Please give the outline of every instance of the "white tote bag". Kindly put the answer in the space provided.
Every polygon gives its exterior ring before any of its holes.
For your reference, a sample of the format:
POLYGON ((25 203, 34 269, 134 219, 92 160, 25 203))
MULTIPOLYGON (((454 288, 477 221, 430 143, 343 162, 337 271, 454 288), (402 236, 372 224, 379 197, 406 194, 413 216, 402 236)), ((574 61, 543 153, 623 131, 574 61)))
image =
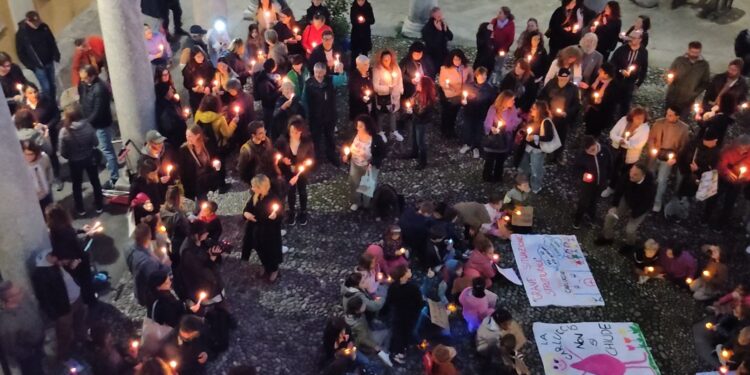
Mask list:
POLYGON ((699 184, 698 189, 696 193, 696 200, 703 201, 717 194, 718 190, 718 173, 715 169, 702 173, 699 184))
POLYGON ((541 151, 548 154, 552 153, 561 147, 562 145, 560 138, 556 129, 554 123, 551 119, 548 118, 543 121, 541 128, 540 133, 543 137, 544 127, 544 122, 549 121, 552 125, 553 135, 553 139, 548 142, 540 142, 540 147, 541 151))
POLYGON ((365 174, 361 177, 358 188, 357 187, 357 192, 371 198, 373 197, 376 188, 377 182, 371 172, 371 168, 368 168, 365 174))

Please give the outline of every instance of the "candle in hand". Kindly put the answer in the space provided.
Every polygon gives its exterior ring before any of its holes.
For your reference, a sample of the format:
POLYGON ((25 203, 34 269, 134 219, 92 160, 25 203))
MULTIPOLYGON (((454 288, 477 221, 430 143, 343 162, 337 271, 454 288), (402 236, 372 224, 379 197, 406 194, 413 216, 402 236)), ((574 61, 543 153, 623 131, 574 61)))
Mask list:
POLYGON ((345 155, 348 156, 351 152, 351 150, 349 146, 345 146, 343 150, 345 155))
POLYGON ((308 167, 312 166, 313 162, 313 160, 311 159, 306 159, 304 162, 304 166, 308 167))
POLYGON ((703 276, 706 277, 710 277, 711 275, 710 271, 708 270, 704 270, 702 273, 703 276))
POLYGON ((498 54, 500 57, 504 57, 506 54, 507 53, 503 50, 499 50, 498 54))
POLYGON ((164 45, 162 44, 159 45, 160 52, 163 52, 164 50, 164 45))
POLYGON ((390 73, 392 78, 395 79, 396 79, 398 75, 396 71, 395 70, 390 73))
POLYGON ((712 322, 708 322, 705 324, 705 328, 709 330, 712 330, 714 328, 714 324, 712 322))
POLYGON ((365 22, 365 18, 364 17, 360 15, 358 18, 358 22, 360 23, 364 23, 365 22))
POLYGON ((626 138, 626 139, 630 137, 631 134, 630 131, 626 131, 624 134, 624 138, 626 138))
POLYGON ((136 351, 139 348, 140 344, 138 340, 135 340, 131 341, 131 348, 135 349, 136 351))
POLYGON ((170 360, 172 361, 169 361, 169 365, 172 369, 176 369, 178 365, 178 362, 174 360, 170 360))
POLYGON ((221 162, 217 159, 214 159, 212 162, 212 164, 213 168, 217 170, 217 171, 220 170, 221 166, 221 162))
POLYGON ((653 268, 655 267, 649 266, 647 268, 646 266, 646 271, 649 273, 653 273, 655 269, 653 268))
POLYGON ((652 148, 651 151, 651 155, 655 157, 658 153, 658 149, 654 148, 652 148))
POLYGON ((206 299, 208 295, 207 294, 205 291, 201 291, 198 296, 198 300, 197 300, 196 304, 200 305, 202 301, 206 299))
POLYGON ((510 222, 511 221, 511 217, 507 215, 506 215, 502 217, 503 220, 507 222, 510 222))
POLYGON ((218 88, 219 84, 219 80, 217 79, 216 79, 212 81, 212 85, 218 88))
POLYGON ((282 158, 282 154, 280 153, 276 153, 274 157, 275 158, 275 162, 278 163, 282 158))
POLYGON ((191 112, 189 107, 185 107, 183 110, 183 114, 185 117, 189 117, 191 112))
POLYGON ((500 258, 501 257, 497 254, 493 254, 492 257, 492 261, 495 263, 499 262, 500 258))
POLYGON ((636 67, 636 65, 630 65, 628 68, 628 72, 631 73, 634 71, 635 71, 636 67))
POLYGON ((601 96, 602 95, 598 92, 594 92, 593 95, 594 100, 598 103, 601 96))
POLYGON ((313 49, 317 47, 317 42, 312 41, 314 42, 312 42, 312 47, 313 49))
POLYGON ((572 28, 572 32, 575 33, 577 33, 579 29, 579 25, 578 24, 574 24, 572 28))
POLYGON ((497 129, 503 128, 504 124, 503 120, 498 120, 497 123, 497 129))
POLYGON ((668 155, 668 160, 672 160, 675 156, 676 155, 672 152, 671 151, 668 155))
POLYGON ((277 203, 273 203, 271 207, 272 210, 271 215, 276 214, 278 211, 280 207, 281 206, 277 203))
POLYGON ((450 86, 450 79, 446 79, 445 81, 445 85, 448 86, 450 86))
POLYGON ((447 306, 447 310, 451 313, 455 312, 459 309, 458 308, 455 304, 451 303, 450 302, 447 306))
POLYGON ((584 173, 583 177, 583 181, 588 183, 592 182, 594 178, 593 174, 589 173, 584 173))
POLYGON ((693 279, 689 277, 687 278, 686 279, 686 284, 689 285, 693 283, 693 279))
POLYGON ((414 77, 414 81, 417 82, 421 79, 421 75, 418 71, 417 73, 415 73, 414 77))
POLYGON ((531 54, 527 55, 526 58, 527 62, 531 63, 530 62, 532 61, 533 57, 531 54))
POLYGON ((167 175, 170 175, 174 168, 174 166, 170 164, 166 166, 167 175))
POLYGON ((299 27, 294 26, 296 27, 293 28, 293 32, 295 36, 297 36, 299 32, 299 27))
POLYGON ((20 93, 22 94, 23 92, 23 84, 19 83, 17 85, 16 83, 16 88, 19 92, 20 93))
POLYGON ((180 97, 179 94, 174 94, 173 96, 174 100, 179 102, 180 101, 180 97))
POLYGON ((197 85, 200 87, 202 87, 204 84, 204 80, 202 79, 198 79, 197 81, 197 85))
POLYGON ((719 373, 723 375, 728 373, 729 369, 726 365, 723 365, 719 367, 719 373))
POLYGON ((233 108, 233 110, 235 114, 235 115, 239 115, 240 111, 240 109, 241 109, 239 105, 235 105, 233 108))
POLYGON ((526 128, 527 135, 528 135, 532 134, 533 130, 534 129, 530 126, 526 128))
POLYGON ((667 75, 667 79, 668 83, 671 83, 673 80, 675 76, 674 73, 670 72, 667 75))
POLYGON ((738 177, 742 177, 743 174, 747 172, 747 167, 745 166, 740 166, 739 169, 739 173, 738 177))

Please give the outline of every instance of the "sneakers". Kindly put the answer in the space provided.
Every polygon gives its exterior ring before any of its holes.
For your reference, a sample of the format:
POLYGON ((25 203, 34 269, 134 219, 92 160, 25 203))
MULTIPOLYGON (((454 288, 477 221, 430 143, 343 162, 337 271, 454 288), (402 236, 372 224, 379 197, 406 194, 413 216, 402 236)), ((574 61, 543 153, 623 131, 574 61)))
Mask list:
POLYGON ((594 242, 595 245, 598 246, 605 246, 610 245, 614 243, 614 241, 613 239, 609 239, 602 237, 598 237, 594 242))
POLYGON ((462 154, 464 154, 471 150, 471 147, 469 145, 465 144, 459 149, 459 152, 462 154))
POLYGON ((475 148, 472 151, 472 157, 475 159, 479 159, 480 155, 479 149, 475 148))
POLYGON ((389 357, 389 354, 381 350, 377 354, 381 361, 389 367, 393 367, 393 363, 391 361, 389 357))
POLYGON ((298 217, 298 222, 300 226, 304 226, 307 225, 308 220, 307 213, 303 211, 303 212, 300 213, 298 217))
POLYGON ((103 208, 96 208, 96 213, 98 214, 102 214, 103 212, 103 208))
POLYGON ((286 224, 289 226, 294 226, 296 223, 296 216, 294 212, 289 212, 286 219, 286 224))
POLYGON ((353 211, 357 211, 359 207, 357 204, 353 204, 350 206, 350 210, 353 211))
POLYGON ((401 142, 404 141, 404 137, 396 130, 391 133, 391 138, 395 139, 397 142, 401 142))
POLYGON ((113 182, 108 180, 103 184, 102 185, 102 189, 107 190, 113 190, 115 186, 115 182, 114 184, 113 182))
POLYGON ((662 204, 660 203, 655 203, 653 207, 652 206, 652 211, 656 213, 660 212, 662 208, 662 204))
POLYGON ((382 131, 377 134, 380 136, 384 143, 387 143, 388 140, 384 132, 382 131))
POLYGON ((603 191, 600 196, 603 198, 607 198, 611 196, 614 192, 615 190, 610 187, 609 187, 603 191))

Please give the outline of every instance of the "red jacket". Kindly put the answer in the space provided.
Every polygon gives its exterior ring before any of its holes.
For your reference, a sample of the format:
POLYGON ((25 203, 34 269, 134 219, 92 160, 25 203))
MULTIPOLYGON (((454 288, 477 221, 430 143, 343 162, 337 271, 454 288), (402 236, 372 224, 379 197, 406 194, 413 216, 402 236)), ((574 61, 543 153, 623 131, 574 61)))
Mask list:
POLYGON ((508 53, 513 42, 515 37, 515 26, 513 20, 509 20, 505 27, 501 28, 497 25, 497 18, 494 18, 491 22, 493 29, 492 38, 494 46, 496 51, 502 50, 508 53))
POLYGON ((750 146, 744 145, 730 145, 721 152, 717 168, 721 177, 724 179, 733 183, 745 183, 750 181, 750 146), (742 174, 740 168, 746 168, 742 174))
POLYGON ((327 25, 323 25, 320 29, 317 29, 311 24, 304 29, 302 36, 302 45, 308 58, 314 48, 313 43, 317 46, 322 44, 322 34, 327 30, 332 31, 331 27, 327 25))

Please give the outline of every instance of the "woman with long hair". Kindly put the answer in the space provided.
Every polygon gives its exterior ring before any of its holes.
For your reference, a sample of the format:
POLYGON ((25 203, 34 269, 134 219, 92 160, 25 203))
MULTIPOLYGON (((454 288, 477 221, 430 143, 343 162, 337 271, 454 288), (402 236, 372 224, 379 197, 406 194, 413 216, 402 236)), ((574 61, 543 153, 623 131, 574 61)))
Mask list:
POLYGON ((191 125, 186 131, 186 142, 180 147, 178 157, 179 162, 178 175, 182 182, 186 198, 193 200, 197 202, 206 199, 208 192, 216 189, 219 171, 223 168, 222 163, 215 157, 215 153, 205 139, 204 132, 200 125, 191 125))
POLYGON ((258 23, 251 23, 248 27, 248 32, 245 45, 245 59, 249 63, 251 72, 254 73, 262 68, 262 64, 257 61, 259 53, 264 55, 266 51, 266 44, 263 36, 260 32, 258 23))
POLYGON ((300 31, 301 29, 295 20, 293 12, 290 8, 284 8, 282 11, 278 13, 279 21, 273 26, 273 30, 277 31, 278 39, 286 45, 289 55, 298 55, 305 54, 301 44, 302 37, 300 31))
POLYGON ((534 102, 536 98, 538 85, 536 84, 534 76, 531 70, 531 67, 527 60, 521 59, 515 62, 513 70, 504 77, 500 85, 500 91, 508 90, 514 93, 517 106, 522 112, 527 113, 534 102))
POLYGON ((620 41, 624 44, 628 42, 631 34, 636 31, 641 31, 641 46, 645 48, 647 47, 649 39, 649 32, 651 25, 651 21, 649 16, 645 15, 638 15, 633 24, 629 27, 627 31, 619 34, 620 41))
POLYGON ((298 224, 303 226, 307 224, 308 217, 307 210, 308 196, 307 187, 310 176, 313 170, 312 165, 315 155, 313 142, 308 128, 302 116, 294 116, 289 120, 286 132, 277 140, 275 147, 281 157, 278 163, 283 177, 290 186, 287 193, 288 211, 286 217, 286 223, 291 226, 298 224), (299 213, 296 209, 297 194, 299 196, 300 208, 299 213))
POLYGON ((589 85, 582 81, 582 72, 581 63, 583 55, 581 48, 577 46, 570 46, 563 49, 558 53, 556 59, 551 64, 546 74, 544 81, 545 85, 557 76, 557 72, 562 68, 568 68, 572 73, 572 81, 577 84, 583 89, 587 89, 589 85))
POLYGON ((244 59, 245 53, 245 44, 241 38, 234 38, 229 44, 227 53, 219 59, 226 63, 231 71, 235 73, 243 86, 251 75, 250 67, 246 63, 244 59))
POLYGON ((183 78, 183 85, 189 94, 189 102, 191 110, 195 112, 204 96, 211 93, 211 82, 215 73, 215 69, 208 58, 206 53, 200 46, 192 46, 190 53, 190 59, 182 70, 183 78))
POLYGON ((643 107, 635 106, 613 126, 609 134, 611 142, 614 163, 610 179, 609 187, 602 193, 602 197, 607 197, 613 193, 621 178, 627 178, 628 172, 633 165, 637 163, 640 158, 642 151, 648 140, 650 129, 648 122, 648 113, 643 107))
POLYGON ((622 27, 620 4, 616 1, 608 1, 601 13, 593 20, 590 26, 590 31, 595 33, 598 38, 598 45, 597 49, 603 56, 605 60, 609 60, 609 55, 616 47, 620 37, 620 31, 622 27))
POLYGON ((172 185, 167 188, 164 202, 159 213, 161 222, 164 226, 171 245, 169 256, 174 269, 179 264, 180 256, 180 250, 185 239, 188 237, 190 229, 190 221, 188 220, 187 213, 183 206, 183 196, 181 187, 177 185, 172 185))
POLYGON ((53 202, 53 198, 51 190, 51 185, 53 178, 52 168, 49 156, 35 143, 27 140, 21 142, 21 146, 24 156, 24 158, 27 163, 32 180, 39 203, 43 211, 47 206, 53 202))
POLYGON ((532 72, 537 83, 540 83, 547 71, 549 62, 548 61, 548 55, 544 45, 544 38, 540 31, 529 31, 519 45, 515 52, 515 59, 525 59, 529 64, 532 72))
POLYGON ((427 138, 426 133, 429 126, 434 120, 436 110, 437 96, 434 82, 431 78, 422 76, 416 86, 416 92, 412 98, 407 99, 405 106, 407 114, 411 113, 412 126, 411 133, 412 144, 410 157, 418 160, 416 169, 420 170, 425 168, 427 164, 427 138))
POLYGON ((555 10, 550 18, 548 29, 545 34, 549 39, 550 56, 557 56, 557 53, 565 47, 577 45, 580 39, 586 25, 595 17, 595 13, 586 7, 583 0, 562 0, 562 5, 555 10))
POLYGON ((396 54, 392 51, 387 49, 377 53, 372 73, 372 82, 374 90, 375 100, 374 110, 381 133, 379 134, 386 141, 386 132, 393 139, 399 142, 405 140, 396 127, 396 123, 397 115, 401 105, 400 98, 404 91, 401 68, 398 65, 396 54))
POLYGON ((555 132, 555 128, 550 116, 549 104, 545 101, 537 100, 531 108, 528 122, 526 123, 524 149, 525 153, 521 162, 520 169, 530 176, 530 183, 533 193, 537 194, 542 190, 544 181, 544 162, 546 154, 541 150, 540 146, 542 142, 549 142, 553 140, 555 132))
POLYGON ((54 181, 57 191, 61 191, 63 187, 63 183, 60 177, 60 163, 57 154, 58 150, 61 115, 56 102, 45 95, 41 95, 37 86, 34 83, 28 82, 23 87, 23 105, 33 113, 36 122, 46 127, 48 133, 49 143, 43 145, 43 149, 48 156, 50 160, 54 177, 54 181))
POLYGON ((248 260, 252 249, 256 251, 263 267, 263 271, 260 276, 272 284, 277 280, 279 273, 279 265, 283 262, 282 246, 281 223, 280 219, 283 215, 283 201, 271 192, 271 183, 268 177, 261 174, 254 177, 251 181, 251 195, 243 211, 243 217, 246 222, 242 248, 242 260, 248 260))
POLYGON ((67 159, 71 177, 73 194, 77 215, 82 217, 86 215, 83 203, 82 184, 84 171, 88 176, 93 190, 95 206, 97 214, 103 213, 103 198, 102 189, 99 179, 95 153, 94 149, 99 143, 93 128, 84 118, 79 104, 75 103, 65 108, 63 115, 63 127, 60 133, 60 143, 59 148, 61 156, 67 159))
POLYGON ((344 163, 350 162, 349 183, 349 196, 351 204, 350 210, 355 211, 361 207, 365 207, 369 206, 371 196, 362 194, 357 191, 363 176, 368 173, 373 180, 377 181, 381 167, 387 153, 386 145, 382 138, 376 135, 380 132, 375 121, 369 115, 359 115, 355 121, 357 131, 349 146, 345 146, 345 150, 343 158, 344 163))
POLYGON ((172 145, 180 145, 185 141, 186 117, 186 113, 182 111, 180 98, 176 90, 170 71, 165 66, 157 66, 155 70, 154 79, 156 102, 155 110, 157 122, 157 130, 167 138, 172 145))
POLYGON ((515 106, 515 100, 514 93, 508 90, 504 90, 498 95, 493 104, 487 112, 484 122, 484 132, 486 136, 483 141, 483 152, 485 160, 482 177, 484 182, 498 182, 502 181, 503 175, 503 169, 505 161, 513 149, 514 136, 517 128, 521 121, 519 110, 515 106))
POLYGON ((532 17, 527 20, 526 24, 526 28, 520 34, 516 41, 517 48, 521 47, 529 34, 535 32, 541 32, 539 28, 539 24, 537 18, 532 17))
POLYGON ((441 132, 444 138, 456 138, 456 133, 455 128, 456 122, 456 118, 461 106, 461 102, 463 93, 473 81, 473 71, 468 65, 468 61, 463 51, 459 49, 455 49, 450 52, 440 68, 438 79, 438 83, 442 90, 441 103, 441 132))
MULTIPOLYGON (((226 113, 218 96, 214 95, 208 95, 203 98, 199 107, 195 114, 195 123, 203 129, 210 147, 215 151, 219 161, 224 164, 229 154, 232 150, 231 144, 231 140, 237 128, 239 120, 239 113, 233 113, 233 118, 228 123, 226 113)), ((226 168, 221 168, 218 174, 220 191, 224 192, 229 188, 225 181, 226 175, 226 168)))

